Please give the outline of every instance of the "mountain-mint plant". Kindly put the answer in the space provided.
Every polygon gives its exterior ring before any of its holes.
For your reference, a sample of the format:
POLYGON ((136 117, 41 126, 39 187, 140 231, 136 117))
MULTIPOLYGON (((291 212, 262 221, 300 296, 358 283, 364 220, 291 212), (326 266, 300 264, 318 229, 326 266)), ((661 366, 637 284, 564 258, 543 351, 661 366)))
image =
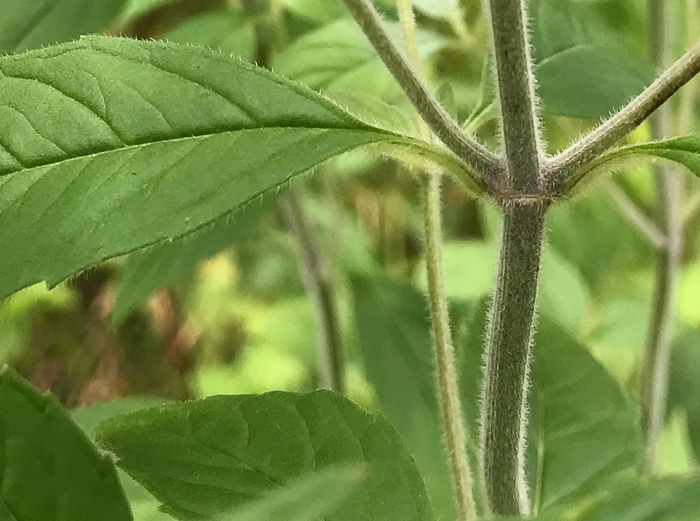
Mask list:
MULTIPOLYGON (((557 155, 548 155, 540 127, 535 68, 524 0, 486 0, 494 95, 462 127, 423 82, 411 1, 396 1, 406 52, 398 46, 370 0, 342 0, 416 111, 415 133, 369 110, 355 114, 301 83, 214 50, 179 43, 96 36, 50 45, 86 32, 107 30, 140 2, 103 2, 77 23, 70 15, 84 0, 64 0, 45 12, 10 1, 0 64, 0 299, 43 280, 51 287, 107 259, 165 245, 248 218, 260 199, 284 189, 294 178, 336 156, 361 147, 400 160, 418 174, 425 203, 427 285, 431 325, 421 323, 422 301, 412 288, 352 276, 358 314, 365 313, 377 331, 358 331, 369 370, 405 371, 384 356, 389 348, 411 355, 407 379, 376 383, 378 397, 395 404, 415 392, 410 419, 388 406, 386 416, 367 413, 340 394, 328 391, 228 396, 143 408, 137 403, 117 402, 101 412, 95 438, 102 454, 52 397, 43 396, 7 368, 0 375, 0 436, 4 449, 0 471, 0 519, 23 521, 92 519, 133 520, 136 479, 176 520, 435 521, 452 516, 460 521, 508 516, 518 519, 597 521, 693 520, 700 511, 700 479, 696 476, 674 481, 635 476, 642 450, 635 411, 617 385, 560 325, 543 316, 538 327, 547 347, 533 351, 539 279, 548 210, 566 202, 595 179, 643 156, 679 163, 700 177, 700 135, 629 144, 622 141, 700 71, 700 43, 696 44, 623 108, 557 155), (491 200, 500 208, 503 223, 496 285, 489 304, 449 310, 442 276, 440 184, 446 174, 471 196, 491 200), (499 145, 491 150, 467 132, 492 103, 497 109, 499 145), (398 319, 386 309, 398 309, 415 320, 391 325, 406 332, 402 346, 381 338, 383 322, 398 319), (434 355, 426 355, 416 338, 432 333, 434 355), (432 458, 431 444, 443 437, 446 459, 432 458), (450 318, 468 323, 467 333, 450 326, 450 318), (436 378, 433 386, 429 356, 435 356, 436 378), (117 473, 112 457, 130 477, 117 473)), ((257 24, 259 51, 265 26, 257 24)), ((378 2, 385 13, 394 8, 378 2)))

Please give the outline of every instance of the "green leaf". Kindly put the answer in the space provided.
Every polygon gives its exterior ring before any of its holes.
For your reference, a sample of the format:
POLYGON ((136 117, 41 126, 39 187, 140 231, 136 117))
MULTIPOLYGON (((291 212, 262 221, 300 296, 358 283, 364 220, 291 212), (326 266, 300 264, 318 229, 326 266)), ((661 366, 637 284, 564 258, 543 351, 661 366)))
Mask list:
POLYGON ((326 516, 327 521, 384 520, 429 521, 435 520, 422 480, 402 440, 382 417, 365 413, 346 399, 334 393, 319 391, 307 394, 275 392, 262 395, 218 396, 198 401, 164 406, 108 420, 100 426, 98 438, 103 446, 117 455, 121 466, 142 483, 172 512, 183 519, 197 519, 220 514, 282 486, 312 470, 320 470, 340 464, 367 464, 370 476, 354 497, 335 512, 326 516))
POLYGON ((332 21, 347 15, 347 10, 341 1, 336 1, 330 2, 327 0, 283 0, 283 2, 288 9, 300 16, 306 18, 315 22, 324 23, 332 21))
POLYGON ((356 325, 367 377, 374 387, 382 411, 406 441, 426 482, 429 493, 440 519, 454 519, 455 511, 445 454, 442 442, 437 400, 434 389, 434 366, 429 317, 424 296, 410 286, 385 278, 354 275, 351 279, 354 297, 356 325))
MULTIPOLYGON (((100 423, 112 417, 163 404, 167 401, 161 398, 144 396, 119 399, 107 402, 102 402, 86 407, 71 410, 71 416, 73 420, 88 436, 92 437, 96 426, 100 423)), ((127 498, 135 521, 165 521, 172 520, 172 517, 159 511, 160 503, 145 489, 122 470, 118 470, 118 475, 127 498)))
POLYGON ((53 397, 42 394, 5 367, 0 374, 0 444, 2 451, 0 462, 0 519, 16 521, 69 521, 95 519, 114 521, 130 521, 132 517, 113 464, 108 458, 101 456, 88 439, 70 419, 67 413, 53 397))
POLYGON ((122 23, 133 20, 148 13, 148 12, 167 4, 175 2, 177 0, 127 0, 126 6, 121 16, 122 23))
POLYGON ((700 177, 700 133, 695 133, 689 135, 661 141, 631 145, 623 148, 618 152, 625 154, 629 153, 650 155, 678 163, 684 166, 693 173, 696 177, 700 177))
POLYGON ((551 248, 543 254, 541 264, 541 274, 539 294, 539 308, 542 313, 560 325, 575 337, 582 331, 590 304, 590 294, 586 282, 577 268, 565 258, 551 248))
MULTIPOLYGON (((533 19, 531 24, 536 76, 544 112, 563 116, 596 119, 606 117, 624 105, 647 86, 655 76, 655 72, 649 64, 630 51, 626 41, 621 41, 620 30, 609 27, 604 23, 606 16, 596 12, 595 2, 563 0, 530 0, 529 13, 533 19)), ((608 4, 621 4, 621 2, 608 2, 608 4)))
MULTIPOLYGON (((367 93, 386 100, 392 100, 400 95, 400 88, 386 68, 362 31, 353 20, 343 19, 329 24, 307 34, 298 40, 278 58, 274 68, 290 78, 305 84, 314 89, 332 93, 353 92, 367 93)), ((420 55, 425 58, 439 49, 444 45, 444 41, 424 32, 418 32, 420 55)), ((397 45, 403 45, 400 25, 387 25, 397 45)))
POLYGON ((611 203, 608 194, 601 190, 593 188, 565 204, 552 206, 547 219, 550 245, 583 275, 589 287, 595 292, 606 293, 611 281, 618 280, 621 275, 629 272, 630 266, 640 267, 653 266, 654 256, 648 241, 638 233, 611 203), (580 237, 593 237, 595 242, 594 249, 589 241, 583 241, 580 237))
POLYGON ((74 39, 84 34, 106 31, 124 6, 125 0, 31 0, 5 0, 2 5, 2 16, 0 20, 0 54, 20 52, 74 39))
POLYGON ((677 408, 683 410, 687 415, 690 440, 696 459, 700 462, 700 391, 697 384, 700 378, 700 334, 697 330, 693 329, 678 336, 673 343, 669 374, 668 407, 670 411, 677 408))
POLYGON ((295 521, 316 521, 333 513, 337 508, 358 486, 366 478, 366 474, 361 466, 345 466, 337 468, 329 468, 303 477, 280 489, 276 489, 265 494, 263 498, 245 505, 232 513, 217 517, 214 521, 270 521, 274 520, 295 521))
POLYGON ((321 96, 264 70, 204 49, 165 43, 94 37, 29 53, 0 58, 0 97, 3 105, 0 132, 0 238, 5 254, 0 257, 0 298, 43 279, 51 286, 96 263, 161 241, 186 235, 284 185, 288 180, 335 155, 373 142, 404 149, 404 155, 441 155, 454 164, 447 169, 461 168, 453 157, 418 141, 363 123, 321 96))
POLYGON ((72 420, 91 438, 98 424, 110 418, 147 408, 163 404, 167 401, 161 398, 146 396, 135 396, 126 398, 104 402, 100 402, 87 407, 78 408, 71 411, 72 420))
POLYGON ((189 19, 168 33, 165 39, 178 43, 190 43, 221 51, 239 57, 244 60, 248 60, 253 54, 255 44, 252 24, 247 17, 238 12, 232 11, 222 11, 203 14, 189 19))
POLYGON ((544 316, 540 320, 534 349, 535 359, 533 370, 533 391, 539 399, 539 409, 536 413, 539 432, 537 438, 528 440, 537 447, 538 459, 536 482, 531 483, 534 503, 541 511, 573 495, 586 494, 604 478, 615 472, 635 465, 641 451, 641 442, 638 430, 638 420, 635 407, 622 392, 618 384, 588 352, 560 326, 544 316))
POLYGON ((632 161, 641 157, 655 157, 683 165, 696 177, 700 177, 700 133, 695 133, 684 136, 665 140, 632 144, 611 150, 603 154, 589 164, 575 172, 563 187, 566 192, 574 191, 584 180, 588 183, 596 177, 611 172, 618 170, 632 161))
POLYGON ((693 476, 683 479, 652 479, 644 483, 631 471, 601 482, 599 488, 590 495, 580 498, 568 504, 560 506, 533 518, 526 518, 531 521, 602 521, 695 521, 700 510, 700 478, 693 476))
POLYGON ((276 201, 276 197, 270 196, 263 199, 261 204, 251 204, 233 215, 215 221, 206 227, 179 239, 162 242, 146 249, 140 250, 130 255, 123 269, 117 286, 114 304, 111 315, 112 324, 121 324, 133 308, 145 300, 157 289, 172 283, 183 277, 193 270, 198 263, 211 257, 241 238, 254 227, 258 220, 272 208, 272 203, 276 201))
POLYGON ((622 107, 645 88, 653 79, 653 72, 639 63, 632 57, 610 46, 584 44, 568 48, 549 57, 537 64, 536 71, 538 93, 541 97, 544 111, 550 114, 574 117, 595 119, 605 117, 622 107))

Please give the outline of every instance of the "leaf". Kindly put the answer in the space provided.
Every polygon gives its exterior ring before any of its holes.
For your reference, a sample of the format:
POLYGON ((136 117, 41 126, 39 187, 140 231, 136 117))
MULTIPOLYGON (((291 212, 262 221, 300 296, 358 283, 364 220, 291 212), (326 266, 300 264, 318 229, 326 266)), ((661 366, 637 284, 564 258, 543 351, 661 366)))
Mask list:
POLYGON ((140 17, 164 5, 175 2, 177 0, 127 0, 126 6, 121 16, 122 24, 140 17))
MULTIPOLYGON (((263 70, 204 49, 171 44, 91 36, 82 40, 21 55, 0 58, 0 98, 3 104, 0 132, 0 237, 5 253, 0 259, 0 299, 22 288, 45 279, 51 286, 96 263, 161 241, 186 235, 284 185, 288 180, 331 157, 366 144, 383 142, 385 147, 403 147, 404 155, 430 155, 431 146, 361 122, 319 95, 263 70)), ((449 169, 459 168, 456 158, 434 149, 454 164, 449 169)))
POLYGON ((541 274, 539 294, 539 308, 543 314, 560 325, 575 337, 582 331, 591 300, 589 289, 579 270, 570 262, 553 249, 544 251, 541 262, 541 274))
POLYGON ((192 43, 237 56, 244 60, 248 60, 252 56, 254 49, 254 39, 253 28, 248 18, 238 12, 230 11, 215 12, 205 13, 187 20, 168 33, 166 39, 178 43, 192 43))
POLYGON ((342 501, 352 494, 366 475, 362 467, 345 466, 337 468, 329 468, 303 477, 282 488, 266 493, 263 498, 245 505, 231 514, 224 515, 217 517, 215 521, 315 521, 332 513, 342 501))
POLYGON ((641 450, 641 446, 636 409, 623 393, 617 383, 592 356, 563 329, 544 315, 540 320, 534 349, 535 357, 533 368, 533 390, 539 397, 538 438, 529 440, 536 445, 538 454, 538 469, 536 481, 532 485, 534 503, 541 511, 569 497, 587 493, 604 478, 617 471, 632 467, 636 464, 641 450))
POLYGON ((431 521, 435 519, 420 476, 405 446, 397 434, 382 417, 365 413, 346 399, 334 393, 319 391, 307 394, 275 392, 262 395, 218 396, 187 403, 168 405, 115 418, 100 425, 98 438, 103 446, 117 455, 121 466, 142 483, 172 512, 182 519, 201 519, 207 516, 219 515, 282 486, 312 470, 321 470, 341 464, 367 464, 370 476, 354 497, 335 512, 326 516, 327 521, 384 520, 431 521))
POLYGON ((697 383, 700 376, 700 335, 695 329, 691 329, 674 339, 670 361, 668 399, 668 410, 681 409, 686 413, 688 421, 688 429, 691 443, 696 459, 700 462, 700 394, 697 383))
POLYGON ((54 398, 41 394, 6 367, 0 374, 0 445, 2 449, 0 461, 0 519, 14 521, 69 521, 95 519, 114 521, 130 521, 132 517, 113 464, 107 457, 102 457, 54 398))
POLYGON ((614 30, 600 21, 606 21, 606 16, 596 12, 594 2, 563 0, 530 0, 529 12, 532 17, 532 39, 539 95, 542 99, 543 111, 551 114, 572 117, 597 119, 606 117, 624 105, 647 86, 655 76, 655 71, 648 63, 630 52, 628 42, 622 42, 619 28, 614 30))
POLYGON ((98 424, 110 418, 143 409, 163 404, 168 400, 162 398, 147 396, 133 396, 131 397, 105 402, 100 402, 90 406, 73 409, 70 414, 72 419, 85 433, 88 437, 92 437, 98 424))
MULTIPOLYGON (((277 59, 275 68, 290 78, 305 84, 314 89, 333 93, 352 92, 367 93, 379 98, 389 101, 400 96, 400 88, 386 68, 362 31, 353 20, 343 19, 329 24, 300 38, 277 59)), ((431 55, 444 45, 444 40, 435 37, 429 33, 419 32, 417 36, 422 59, 431 55)), ((387 27, 397 45, 404 45, 399 26, 391 23, 387 27)))
POLYGON ((693 476, 683 479, 652 479, 644 484, 632 471, 601 482, 600 487, 590 495, 573 502, 551 510, 533 518, 526 518, 531 521, 593 521, 695 521, 700 510, 700 478, 693 476))
MULTIPOLYGON (((587 495, 598 488, 602 480, 614 473, 631 467, 636 463, 641 446, 635 407, 623 394, 618 384, 569 332, 543 312, 540 317, 534 342, 527 436, 526 472, 534 512, 542 512, 587 495)), ((467 334, 458 334, 461 328, 456 324, 456 342, 460 356, 460 384, 466 417, 475 437, 479 418, 475 405, 479 402, 481 381, 481 344, 487 321, 488 308, 482 305, 467 326, 467 334)))
POLYGON ((434 389, 434 368, 429 316, 424 296, 410 286, 381 277, 370 277, 354 274, 351 279, 354 298, 356 325, 367 377, 374 387, 382 411, 405 440, 425 480, 429 493, 440 519, 454 519, 455 513, 451 486, 442 442, 437 400, 434 389))
MULTIPOLYGON (((71 412, 72 419, 88 436, 92 437, 96 426, 103 421, 112 417, 165 403, 164 399, 155 397, 139 396, 98 403, 87 407, 75 409, 71 412)), ((127 498, 135 521, 166 521, 174 519, 165 513, 160 512, 158 508, 160 504, 152 495, 123 471, 118 469, 118 475, 127 498)))
POLYGON ((581 273, 592 291, 602 293, 606 292, 608 285, 622 274, 629 273, 630 266, 641 267, 654 265, 654 255, 648 241, 639 234, 610 202, 609 196, 605 192, 594 188, 564 204, 552 206, 547 219, 548 234, 552 249, 554 249, 581 273), (595 248, 590 247, 590 241, 583 241, 580 237, 591 237, 595 242, 595 248))
POLYGON ((629 153, 650 155, 678 163, 684 166, 693 173, 696 177, 700 177, 700 133, 695 133, 684 136, 661 141, 631 145, 620 149, 620 153, 625 154, 629 153))
POLYGON ((638 158, 651 156, 674 162, 684 166, 696 177, 700 177, 700 133, 693 133, 685 136, 664 140, 632 144, 611 150, 603 154, 587 165, 575 172, 564 184, 564 191, 569 192, 575 190, 582 181, 589 182, 598 176, 617 170, 631 161, 638 158))
POLYGON ((193 233, 179 239, 159 243, 149 248, 132 253, 129 257, 123 269, 117 286, 114 304, 111 314, 112 324, 121 324, 133 308, 145 300, 156 290, 174 282, 191 272, 198 263, 213 256, 252 230, 257 221, 270 210, 276 197, 270 196, 263 199, 261 204, 252 204, 231 216, 216 220, 211 224, 193 233))
POLYGON ((550 114, 572 117, 596 119, 607 116, 622 107, 645 88, 653 79, 653 72, 635 61, 633 57, 628 56, 611 46, 585 44, 568 48, 549 57, 537 64, 536 73, 539 94, 542 99, 544 111, 550 114))
POLYGON ((328 22, 337 19, 346 15, 347 11, 342 2, 338 1, 329 2, 328 0, 282 0, 286 7, 296 14, 300 16, 316 22, 328 22))
POLYGON ((125 4, 124 0, 35 0, 4 0, 2 7, 3 16, 0 20, 0 54, 20 52, 74 39, 85 34, 105 31, 115 19, 125 4))

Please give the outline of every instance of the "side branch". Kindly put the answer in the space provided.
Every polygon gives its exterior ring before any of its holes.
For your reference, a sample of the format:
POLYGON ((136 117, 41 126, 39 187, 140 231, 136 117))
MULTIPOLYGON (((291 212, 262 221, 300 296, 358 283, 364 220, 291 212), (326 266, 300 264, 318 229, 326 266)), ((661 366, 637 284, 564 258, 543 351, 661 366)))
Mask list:
POLYGON ((345 393, 344 355, 337 310, 336 297, 330 277, 300 202, 299 192, 293 189, 281 202, 281 212, 287 227, 296 240, 296 245, 300 274, 314 309, 316 323, 317 347, 320 375, 319 387, 345 393))
POLYGON ((384 28, 379 14, 369 0, 342 0, 367 37, 388 69, 395 78, 419 114, 437 137, 487 184, 500 170, 500 161, 495 155, 475 140, 467 136, 431 93, 392 41, 384 28))
POLYGON ((591 162, 622 139, 648 118, 656 110, 684 85, 700 72, 700 42, 698 42, 646 89, 625 107, 594 130, 584 138, 553 158, 548 166, 549 178, 558 185, 565 182, 575 174, 577 170, 591 162))

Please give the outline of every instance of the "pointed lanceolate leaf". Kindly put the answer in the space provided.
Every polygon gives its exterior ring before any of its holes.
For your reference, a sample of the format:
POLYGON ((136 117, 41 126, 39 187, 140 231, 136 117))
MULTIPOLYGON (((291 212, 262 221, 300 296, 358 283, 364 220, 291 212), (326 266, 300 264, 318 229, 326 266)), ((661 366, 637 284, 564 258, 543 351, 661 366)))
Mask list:
POLYGON ((577 171, 564 183, 564 192, 574 191, 578 186, 589 182, 597 176, 620 168, 632 160, 642 157, 655 157, 680 164, 684 166, 697 177, 700 177, 700 133, 695 133, 684 136, 659 141, 639 143, 625 146, 608 151, 589 164, 577 171))
POLYGON ((621 151, 628 151, 633 153, 651 155, 681 164, 689 169, 695 176, 700 177, 700 133, 694 133, 689 135, 656 142, 646 143, 624 147, 621 151))
POLYGON ((130 521, 132 517, 112 461, 100 454, 53 397, 42 395, 26 382, 6 368, 0 372, 0 500, 0 519, 11 521, 66 521, 87 520, 130 521))
POLYGON ((622 392, 617 383, 590 354, 587 350, 551 319, 542 316, 534 349, 535 359, 533 370, 533 392, 539 400, 538 411, 532 411, 539 428, 538 437, 529 441, 537 446, 538 460, 536 482, 532 483, 533 501, 541 511, 569 497, 588 494, 598 486, 601 480, 612 473, 635 466, 641 451, 641 442, 638 430, 638 420, 635 408, 622 392))
POLYGON ((4 0, 1 5, 2 13, 0 20, 0 54, 20 52, 74 39, 83 35, 107 30, 119 14, 127 0, 4 0))
POLYGON ((362 122, 312 91, 266 71, 209 50, 174 44, 91 36, 79 41, 0 59, 0 242, 4 249, 0 261, 0 299, 24 287, 45 279, 51 286, 98 262, 165 240, 184 236, 284 185, 289 179, 336 155, 362 145, 380 143, 404 149, 406 154, 431 155, 427 145, 362 122))
POLYGON ((307 394, 275 392, 263 395, 219 396, 193 402, 168 405, 115 418, 100 425, 98 438, 103 446, 117 455, 121 466, 142 483, 179 519, 194 520, 221 514, 283 486, 311 471, 346 464, 365 464, 370 475, 350 501, 324 519, 328 521, 431 521, 435 519, 421 478, 402 440, 389 424, 381 416, 367 414, 343 397, 325 390, 307 394))
POLYGON ((560 505, 545 512, 538 516, 527 518, 529 521, 697 521, 700 510, 700 479, 697 475, 680 478, 656 479, 644 481, 637 476, 635 471, 630 471, 601 480, 598 488, 588 496, 578 498, 574 501, 560 505))
POLYGON ((405 439, 420 469, 436 510, 441 519, 455 519, 454 504, 440 428, 437 398, 434 389, 434 368, 429 316, 426 312, 425 298, 411 286, 382 277, 368 277, 357 274, 352 277, 354 312, 361 350, 368 378, 375 388, 382 411, 405 439))

